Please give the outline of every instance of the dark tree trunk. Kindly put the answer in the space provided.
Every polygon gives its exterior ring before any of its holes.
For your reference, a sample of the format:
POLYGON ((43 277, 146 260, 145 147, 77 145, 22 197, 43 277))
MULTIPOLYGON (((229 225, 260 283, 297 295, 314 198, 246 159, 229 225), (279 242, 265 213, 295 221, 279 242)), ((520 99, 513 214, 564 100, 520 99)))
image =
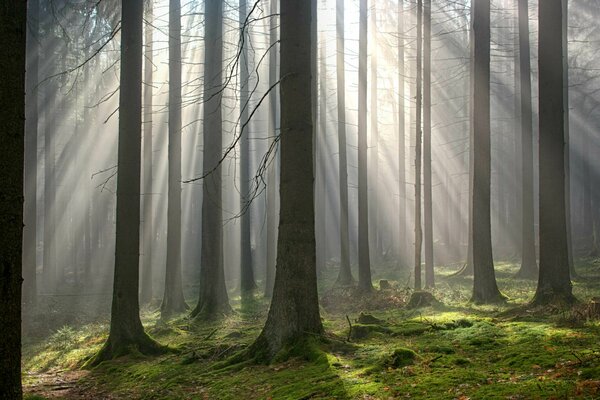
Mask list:
POLYGON ((539 72, 540 132, 539 144, 540 176, 539 215, 540 259, 538 287, 533 301, 534 305, 573 303, 575 299, 572 293, 569 265, 565 186, 566 173, 565 164, 565 152, 568 151, 565 145, 565 116, 563 47, 562 35, 563 11, 561 0, 546 0, 539 3, 539 72))
POLYGON ((2 53, 0 60, 0 71, 3 77, 0 83, 0 138, 2 145, 0 149, 0 223, 2 227, 0 238, 0 296, 3 304, 0 314, 0 399, 22 399, 21 376, 21 306, 23 215, 25 128, 26 21, 27 1, 3 2, 0 8, 0 49, 2 53))
POLYGON ((346 114, 345 69, 345 13, 344 0, 336 0, 336 32, 337 36, 336 47, 337 105, 338 124, 339 164, 340 227, 340 268, 337 280, 337 284, 342 285, 351 285, 354 281, 350 267, 349 233, 348 175, 347 166, 346 114))
POLYGON ((433 230, 432 183, 431 128, 431 109, 432 105, 431 92, 431 0, 425 0, 424 5, 424 67, 423 120, 423 170, 424 192, 424 231, 425 253, 425 278, 427 288, 435 288, 434 269, 433 230))
MULTIPOLYGON (((256 287, 254 276, 252 261, 251 236, 251 213, 249 207, 240 217, 241 228, 240 239, 240 270, 241 274, 240 289, 243 297, 251 296, 256 287)), ((249 36, 247 30, 250 28, 245 26, 247 15, 247 4, 246 0, 239 0, 239 22, 241 39, 239 44, 242 46, 239 63, 240 73, 240 123, 244 124, 248 121, 249 93, 248 89, 249 81, 249 70, 248 47, 250 44, 247 39, 249 36)), ((248 129, 246 132, 240 132, 240 184, 241 204, 243 205, 249 201, 250 185, 250 141, 248 129)))
POLYGON ((490 207, 491 149, 490 136, 490 0, 474 0, 472 13, 473 45, 474 81, 473 90, 473 172, 472 211, 473 223, 472 232, 474 277, 473 294, 472 300, 477 303, 492 303, 502 301, 504 298, 498 289, 496 282, 492 253, 490 207))
POLYGON ((205 2, 205 37, 206 45, 205 52, 204 115, 204 145, 203 170, 206 177, 203 182, 202 227, 202 241, 199 300, 191 316, 203 319, 212 319, 227 313, 231 312, 225 281, 223 259, 222 185, 221 171, 222 145, 222 118, 221 103, 223 36, 223 2, 214 0, 205 2))
POLYGON ((533 141, 533 131, 531 85, 531 71, 528 4, 528 0, 518 0, 519 36, 520 82, 521 130, 522 172, 522 228, 521 249, 522 257, 521 266, 517 276, 529 279, 537 278, 538 272, 536 259, 535 238, 534 204, 533 141))
MULTIPOLYGON (((269 166, 267 178, 267 260, 265 286, 265 297, 269 298, 272 297, 275 274, 275 270, 277 253, 277 232, 279 220, 279 208, 277 192, 277 187, 278 181, 277 177, 278 155, 276 140, 277 130, 277 112, 278 110, 277 91, 273 89, 269 95, 269 109, 268 132, 270 145, 273 150, 272 156, 272 160, 269 166)), ((278 5, 278 0, 270 0, 270 42, 272 47, 269 53, 269 87, 273 87, 277 80, 277 59, 278 22, 277 15, 278 5)))
POLYGON ((153 25, 154 21, 153 8, 153 0, 146 1, 145 17, 146 21, 145 28, 144 72, 143 103, 143 190, 144 194, 143 201, 143 228, 141 277, 140 304, 148 304, 153 299, 153 245, 155 234, 153 224, 153 173, 152 169, 153 155, 153 44, 153 25))
POLYGON ((36 254, 37 250, 37 156, 38 118, 38 91, 37 87, 39 79, 39 29, 40 23, 39 0, 29 0, 28 12, 29 26, 27 37, 27 62, 26 95, 25 144, 25 159, 24 163, 25 169, 24 175, 25 179, 24 202, 23 254, 23 304, 35 306, 37 294, 36 270, 37 266, 36 254))
POLYGON ((358 288, 362 291, 369 292, 373 289, 371 277, 369 241, 368 172, 368 159, 367 122, 367 25, 368 17, 367 0, 360 0, 359 45, 359 79, 358 102, 358 220, 358 239, 359 269, 358 288))
POLYGON ((116 204, 116 240, 113 294, 109 337, 99 353, 90 361, 90 365, 95 365, 105 360, 110 359, 135 351, 145 354, 157 354, 163 349, 145 333, 139 315, 139 253, 140 233, 141 135, 142 63, 143 0, 130 0, 122 3, 121 56, 118 152, 118 168, 116 204))
POLYGON ((416 27, 417 31, 417 52, 416 95, 416 134, 415 157, 415 241, 414 286, 415 290, 421 290, 422 286, 421 267, 422 241, 421 202, 422 197, 421 192, 421 177, 422 155, 422 92, 422 59, 423 45, 422 40, 423 0, 417 0, 417 23, 416 27))
POLYGON ((182 284, 181 261, 181 146, 182 124, 182 93, 181 26, 181 5, 180 0, 170 0, 169 5, 169 77, 168 132, 169 136, 168 157, 168 196, 167 219, 167 243, 165 289, 161 309, 161 317, 166 318, 174 314, 183 312, 188 308, 184 299, 182 284))
POLYGON ((298 341, 322 334, 323 329, 320 318, 317 292, 314 208, 313 131, 311 84, 311 6, 309 1, 281 0, 281 10, 281 148, 281 216, 279 228, 277 267, 273 297, 265 327, 251 349, 256 356, 270 359, 284 348, 295 345, 298 341))
POLYGON ((565 181, 565 212, 567 235, 567 255, 570 274, 572 278, 578 277, 574 264, 572 230, 571 207, 571 186, 570 163, 570 124, 569 101, 569 70, 568 31, 568 0, 561 0, 562 12, 561 40, 562 46, 563 86, 564 132, 564 141, 566 144, 566 149, 564 153, 565 181))

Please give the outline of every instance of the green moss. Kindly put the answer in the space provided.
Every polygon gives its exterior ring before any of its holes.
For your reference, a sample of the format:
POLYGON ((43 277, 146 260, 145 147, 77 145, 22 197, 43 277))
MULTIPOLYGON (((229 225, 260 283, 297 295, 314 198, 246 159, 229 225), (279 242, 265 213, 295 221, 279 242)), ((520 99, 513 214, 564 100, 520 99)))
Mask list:
POLYGON ((413 364, 417 358, 417 354, 412 350, 405 348, 399 348, 394 350, 392 354, 384 358, 383 362, 384 366, 391 368, 398 368, 407 366, 413 364))

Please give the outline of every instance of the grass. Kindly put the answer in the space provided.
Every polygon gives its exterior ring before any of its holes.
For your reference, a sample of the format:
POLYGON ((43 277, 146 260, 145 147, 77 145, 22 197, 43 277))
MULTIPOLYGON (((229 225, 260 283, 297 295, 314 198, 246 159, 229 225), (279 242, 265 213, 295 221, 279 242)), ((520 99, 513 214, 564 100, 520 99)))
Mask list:
MULTIPOLYGON (((327 333, 325 342, 307 349, 308 357, 296 357, 268 365, 228 364, 222 362, 252 342, 259 333, 269 304, 258 298, 242 307, 237 299, 234 305, 237 312, 223 320, 208 324, 197 324, 182 316, 166 324, 160 323, 156 311, 144 310, 143 321, 149 333, 160 342, 179 351, 155 358, 131 356, 102 364, 76 380, 78 393, 110 394, 113 398, 134 399, 363 399, 409 398, 414 399, 554 399, 569 398, 592 399, 600 397, 600 322, 581 320, 568 313, 542 316, 499 317, 499 313, 529 300, 536 286, 533 282, 514 279, 515 265, 499 264, 497 273, 499 285, 511 302, 506 306, 476 306, 469 303, 471 279, 451 278, 451 269, 439 268, 438 285, 434 295, 446 305, 440 309, 405 310, 397 304, 407 300, 410 293, 402 287, 406 279, 400 276, 396 289, 365 298, 355 298, 354 309, 340 309, 334 304, 321 309, 327 333), (346 315, 353 321, 353 329, 365 330, 367 334, 354 336, 350 343, 346 342, 349 328, 346 315), (363 311, 377 318, 362 324, 355 322, 363 311)), ((47 393, 37 389, 41 373, 77 370, 85 360, 96 352, 107 337, 107 323, 98 322, 75 327, 65 326, 47 337, 26 342, 24 348, 25 383, 31 399, 42 399, 47 393)), ((596 260, 587 260, 578 265, 582 276, 596 276, 575 282, 573 291, 582 302, 600 295, 600 266, 596 260)), ((336 276, 332 270, 322 281, 324 290, 336 276)), ((351 292, 339 295, 351 297, 351 292)))

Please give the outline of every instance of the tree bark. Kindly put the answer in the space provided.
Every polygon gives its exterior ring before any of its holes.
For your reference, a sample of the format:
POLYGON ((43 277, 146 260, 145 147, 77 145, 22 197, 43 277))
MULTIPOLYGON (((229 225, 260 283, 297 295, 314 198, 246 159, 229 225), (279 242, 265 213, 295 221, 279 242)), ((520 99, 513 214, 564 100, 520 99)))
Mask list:
POLYGON ((24 162, 25 170, 24 175, 25 179, 24 196, 23 259, 23 304, 35 306, 37 295, 37 280, 36 276, 37 262, 36 256, 37 252, 37 168, 38 110, 38 91, 37 86, 39 82, 39 44, 38 46, 40 19, 39 0, 29 0, 28 12, 29 26, 27 37, 26 107, 25 126, 25 157, 24 162))
POLYGON ((352 274, 350 263, 349 225, 348 182, 347 159, 346 116, 345 49, 345 13, 344 0, 336 0, 336 32, 337 36, 336 47, 337 105, 338 125, 339 166, 340 232, 340 268, 338 277, 336 283, 340 285, 351 285, 354 281, 352 274))
POLYGON ((153 224, 153 172, 152 168, 153 158, 153 64, 153 25, 154 21, 153 6, 153 0, 146 1, 145 18, 147 22, 144 33, 145 37, 144 64, 143 109, 143 189, 144 193, 143 202, 143 220, 142 231, 143 235, 142 246, 142 259, 140 300, 141 304, 147 304, 153 299, 153 243, 155 235, 153 224))
POLYGON ((566 185, 565 154, 568 150, 565 144, 565 115, 563 47, 562 28, 564 22, 562 0, 546 0, 539 3, 539 76, 540 132, 539 145, 540 175, 539 213, 540 260, 538 285, 533 301, 533 305, 558 304, 570 304, 575 301, 570 278, 566 208, 566 185))
POLYGON ((164 350, 145 333, 139 315, 139 254, 140 232, 141 136, 142 62, 143 0, 132 0, 122 3, 121 58, 119 113, 118 164, 116 219, 116 240, 113 294, 109 337, 100 351, 88 364, 93 365, 137 350, 143 354, 156 354, 164 350))
POLYGON ((473 174, 472 210, 473 224, 472 231, 474 280, 472 301, 476 303, 495 303, 504 299, 497 286, 492 255, 490 205, 491 154, 490 131, 490 0, 474 0, 472 13, 473 45, 473 69, 474 75, 473 94, 473 174))
POLYGON ((169 71, 168 138, 169 142, 168 149, 168 194, 167 217, 167 243, 165 289, 161 309, 161 318, 167 318, 174 314, 184 312, 187 308, 183 293, 181 265, 181 148, 182 122, 182 71, 181 48, 181 5, 180 0, 169 0, 169 71))
POLYGON ((203 319, 212 319, 231 312, 225 281, 223 259, 222 185, 220 161, 222 157, 222 118, 221 103, 223 40, 223 2, 215 0, 205 2, 205 48, 204 121, 203 167, 204 175, 208 174, 203 182, 202 227, 202 241, 199 300, 191 316, 203 319))
MULTIPOLYGON (((244 124, 248 121, 249 93, 248 89, 249 81, 249 69, 248 48, 249 44, 247 39, 249 36, 247 30, 250 28, 245 26, 247 15, 247 4, 246 0, 239 0, 239 26, 241 38, 240 41, 241 49, 239 65, 240 71, 240 123, 244 124)), ((241 215, 240 222, 241 226, 240 239, 240 271, 241 275, 240 288, 243 297, 251 296, 256 287, 254 276, 252 261, 251 236, 251 213, 249 208, 241 215)), ((240 183, 241 205, 249 201, 250 183, 250 141, 248 129, 246 132, 240 132, 240 183)))
POLYGON ((406 204, 407 200, 406 185, 406 161, 405 128, 406 124, 405 85, 405 25, 404 21, 405 17, 404 4, 404 0, 398 1, 398 80, 399 84, 398 89, 398 139, 399 145, 398 149, 399 175, 399 239, 399 255, 400 265, 405 265, 407 253, 409 248, 408 243, 408 232, 406 228, 408 222, 407 217, 407 209, 406 204))
POLYGON ((520 88, 521 126, 522 176, 522 230, 521 247, 522 257, 521 266, 517 276, 523 278, 532 279, 538 276, 535 243, 534 198, 533 145, 531 79, 531 71, 528 4, 528 0, 518 0, 519 32, 519 48, 520 88))
POLYGON ((26 58, 26 25, 27 1, 3 2, 0 8, 0 49, 3 55, 0 59, 0 71, 3 77, 0 83, 0 139, 2 143, 0 150, 0 184, 2 191, 0 198, 0 221, 2 228, 0 239, 0 295, 3 302, 0 317, 0 370, 2 374, 0 381, 0 399, 22 399, 21 376, 21 306, 23 215, 25 128, 25 80, 26 58))
POLYGON ((417 52, 416 95, 416 134, 415 157, 415 245, 414 284, 415 290, 421 290, 422 286, 421 275, 422 232, 421 215, 421 201, 422 197, 421 192, 422 140, 422 72, 423 74, 422 61, 423 45, 422 40, 423 0, 417 0, 417 52))
POLYGON ((424 231, 425 253, 425 272, 426 288, 435 288, 434 267, 433 228, 432 185, 432 177, 431 132, 432 128, 431 115, 431 25, 431 0, 425 0, 424 5, 424 76, 423 83, 424 87, 423 100, 423 168, 424 194, 424 231))
POLYGON ((316 271, 314 200, 313 129, 311 82, 311 5, 309 1, 282 0, 280 4, 281 10, 281 87, 281 216, 279 228, 277 266, 273 297, 265 327, 249 351, 259 358, 271 359, 283 349, 322 333, 323 329, 319 313, 316 271))
MULTIPOLYGON (((277 243, 279 215, 278 193, 277 188, 278 181, 277 177, 278 155, 277 146, 275 143, 277 132, 278 101, 276 90, 272 90, 269 96, 269 109, 268 130, 270 147, 275 146, 273 152, 267 175, 267 260, 265 286, 265 297, 272 298, 277 254, 277 243)), ((272 47, 269 54, 269 86, 273 87, 277 80, 277 65, 278 45, 276 44, 278 39, 278 20, 276 15, 278 8, 278 0, 270 0, 270 43, 272 47)))
POLYGON ((370 262, 369 229, 368 184, 368 154, 367 127, 367 31, 367 14, 368 10, 367 5, 367 0, 360 0, 359 23, 359 75, 358 108, 358 211, 359 220, 358 223, 359 271, 358 286, 359 290, 366 292, 372 291, 372 286, 370 262))

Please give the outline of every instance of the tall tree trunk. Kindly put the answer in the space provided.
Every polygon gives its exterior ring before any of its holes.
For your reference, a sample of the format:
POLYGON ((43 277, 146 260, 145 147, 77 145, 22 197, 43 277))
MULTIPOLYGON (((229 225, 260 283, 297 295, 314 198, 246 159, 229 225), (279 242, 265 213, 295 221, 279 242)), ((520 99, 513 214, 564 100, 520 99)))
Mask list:
POLYGON ((144 331, 139 315, 139 270, 141 155, 141 125, 143 21, 143 0, 130 0, 122 3, 121 32, 121 58, 119 114, 117 199, 116 210, 116 240, 113 294, 109 337, 99 353, 90 361, 91 365, 135 351, 145 354, 155 354, 162 351, 162 347, 152 340, 144 331))
POLYGON ((144 53, 145 58, 144 69, 143 106, 143 190, 144 194, 143 201, 143 226, 141 281, 140 300, 141 304, 148 304, 153 299, 153 245, 155 234, 153 224, 153 172, 152 168, 153 160, 153 50, 153 25, 154 21, 153 0, 146 0, 145 17, 146 21, 144 35, 145 48, 144 53))
POLYGON ((24 175, 25 179, 24 202, 23 253, 23 304, 35 306, 37 295, 36 273, 37 263, 36 257, 37 249, 37 153, 38 121, 38 91, 37 87, 39 79, 39 33, 40 19, 39 0, 30 0, 28 10, 29 28, 27 38, 27 62, 26 95, 25 138, 24 175))
MULTIPOLYGON (((250 44, 247 39, 249 26, 245 26, 247 17, 247 4, 246 0, 239 0, 239 22, 241 51, 239 64, 240 72, 240 123, 245 125, 248 120, 249 94, 248 88, 249 82, 249 70, 248 47, 250 44)), ((243 297, 251 296, 256 287, 254 276, 252 261, 251 236, 251 211, 248 207, 240 219, 241 226, 240 239, 240 289, 243 297)), ((250 191, 250 141, 248 129, 246 132, 240 132, 240 184, 241 204, 243 205, 252 199, 248 198, 250 191)))
POLYGON ((0 370, 2 374, 0 381, 0 399, 22 399, 21 376, 21 305, 23 210, 24 176, 23 172, 25 144, 24 139, 26 46, 26 25, 27 1, 3 2, 0 8, 0 49, 3 55, 0 59, 0 71, 3 77, 0 83, 0 137, 2 144, 0 148, 0 184, 2 188, 0 199, 0 221, 2 228, 0 239, 0 295, 3 303, 0 315, 0 370))
POLYGON ((423 0, 417 0, 417 52, 416 95, 416 134, 415 157, 415 243, 414 286, 415 290, 421 290, 422 286, 421 267, 422 239, 421 206, 422 195, 421 194, 421 176, 422 154, 422 79, 423 68, 422 67, 422 55, 423 49, 422 36, 423 6, 423 0))
POLYGON ((523 278, 534 279, 538 273, 536 258, 535 239, 534 203, 533 142, 533 126, 532 112, 530 50, 528 0, 518 0, 519 31, 520 87, 521 125, 520 129, 521 133, 522 169, 522 228, 521 249, 522 257, 521 266, 517 276, 523 278))
POLYGON ((342 285, 349 285, 353 283, 354 279, 352 275, 350 263, 349 226, 348 182, 347 159, 346 116, 345 49, 345 13, 344 0, 336 0, 336 33, 337 37, 336 46, 337 104, 338 125, 339 167, 340 231, 340 268, 337 280, 337 284, 342 285))
POLYGON ((161 318, 167 318, 173 314, 183 312, 188 308, 184 299, 182 283, 181 260, 181 146, 182 124, 182 71, 181 48, 181 5, 180 0, 169 0, 169 77, 168 132, 169 136, 168 155, 168 194, 167 217, 167 243, 165 289, 161 309, 161 318))
MULTIPOLYGON (((267 175, 267 260, 265 286, 265 297, 269 298, 272 297, 275 274, 275 270, 277 254, 277 234, 279 219, 279 210, 277 185, 278 183, 277 177, 278 155, 276 140, 277 130, 278 99, 276 90, 272 90, 269 95, 269 108, 268 131, 270 147, 273 152, 267 175)), ((270 0, 270 43, 272 47, 269 53, 269 86, 273 87, 277 80, 277 60, 278 21, 277 16, 278 4, 278 0, 270 0)))
POLYGON ((221 159, 222 155, 222 116, 221 103, 223 40, 223 2, 214 0, 205 2, 205 49, 204 118, 203 171, 206 176, 203 183, 202 226, 202 241, 199 300, 191 316, 203 319, 211 319, 230 312, 231 309, 225 284, 223 257, 222 183, 221 159))
POLYGON ((368 159, 367 122, 367 31, 368 12, 367 0, 360 0, 359 45, 359 79, 358 102, 358 214, 359 218, 358 225, 358 233, 359 273, 358 286, 361 291, 368 292, 372 290, 371 270, 370 265, 368 202, 368 159))
POLYGON ((562 28, 564 22, 562 0, 545 0, 539 3, 539 95, 540 112, 539 141, 540 178, 539 213, 540 261, 538 287, 532 304, 541 305, 552 303, 569 304, 575 301, 570 280, 566 207, 566 180, 565 153, 569 150, 565 143, 565 119, 564 76, 562 28))
POLYGON ((273 297, 267 320, 263 330, 250 350, 258 357, 270 359, 284 348, 322 333, 323 329, 320 318, 318 302, 316 268, 314 201, 313 143, 311 77, 311 5, 309 1, 281 0, 281 81, 280 86, 281 102, 281 216, 279 229, 277 265, 273 297))
POLYGON ((562 25, 561 26, 562 59, 563 73, 563 96, 564 128, 564 140, 566 147, 564 154, 565 159, 564 163, 565 171, 565 212, 567 235, 567 254, 569 269, 571 277, 575 278, 578 276, 574 265, 571 210, 571 186, 570 163, 570 124, 569 101, 569 60, 568 41, 568 0, 561 0, 562 25))
POLYGON ((370 9, 370 25, 371 61, 370 114, 370 162, 367 167, 371 178, 369 206, 369 227, 370 249, 371 257, 376 264, 381 263, 383 254, 380 233, 378 189, 379 187, 379 138, 378 93, 378 55, 377 26, 377 4, 376 0, 371 0, 370 9))
MULTIPOLYGON (((315 126, 317 134, 315 144, 318 147, 315 149, 317 170, 320 172, 317 175, 317 192, 321 194, 317 197, 316 212, 321 211, 321 216, 316 219, 317 223, 316 228, 320 233, 320 237, 317 236, 317 259, 321 261, 317 268, 318 273, 325 271, 327 265, 328 237, 327 227, 328 209, 328 195, 327 186, 328 168, 327 164, 329 156, 327 136, 327 60, 327 44, 325 30, 319 32, 319 64, 319 69, 315 79, 313 80, 317 81, 319 90, 317 100, 319 107, 318 116, 319 114, 318 125, 315 126)), ((318 13, 315 7, 313 17, 318 13)), ((327 0, 323 0, 325 7, 327 0)))
POLYGON ((426 288, 435 288, 434 269, 433 230, 432 179, 431 132, 432 128, 431 123, 431 48, 431 0, 425 0, 424 5, 424 61, 423 126, 423 170, 424 192, 424 228, 426 288))
POLYGON ((504 299, 497 286, 492 255, 490 205, 491 159, 490 126, 490 0, 473 0, 473 60, 474 65, 473 106, 473 176, 472 209, 473 223, 472 232, 474 279, 472 300, 477 303, 491 303, 498 302, 504 299))
POLYGON ((407 200, 406 185, 406 163, 405 128, 406 124, 405 85, 405 25, 404 21, 405 17, 404 4, 404 0, 399 0, 398 3, 398 100, 398 138, 399 146, 398 150, 399 174, 399 255, 400 265, 405 265, 408 248, 408 231, 406 228, 408 222, 407 217, 407 209, 406 204, 407 200))

